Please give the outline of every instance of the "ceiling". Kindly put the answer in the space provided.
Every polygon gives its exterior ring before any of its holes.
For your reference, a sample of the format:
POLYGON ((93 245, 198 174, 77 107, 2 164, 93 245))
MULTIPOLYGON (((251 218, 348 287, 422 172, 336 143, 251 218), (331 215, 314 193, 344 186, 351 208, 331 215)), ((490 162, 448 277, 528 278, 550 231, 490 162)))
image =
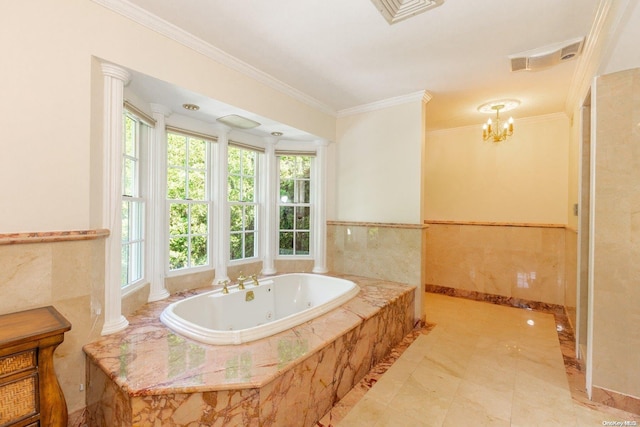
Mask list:
POLYGON ((487 117, 476 110, 481 103, 502 98, 515 98, 521 101, 520 107, 510 113, 516 118, 540 115, 563 111, 577 60, 573 59, 543 70, 511 72, 509 56, 589 35, 598 0, 445 0, 442 5, 390 26, 371 0, 128 0, 133 4, 166 21, 306 95, 338 115, 348 109, 426 90, 432 97, 427 106, 427 127, 432 130, 483 123, 487 117))

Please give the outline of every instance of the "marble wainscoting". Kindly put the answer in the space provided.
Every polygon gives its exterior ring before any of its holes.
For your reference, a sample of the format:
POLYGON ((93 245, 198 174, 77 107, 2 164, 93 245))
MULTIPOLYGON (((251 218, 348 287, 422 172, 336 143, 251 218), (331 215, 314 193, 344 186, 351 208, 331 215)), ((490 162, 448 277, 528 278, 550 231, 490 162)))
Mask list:
POLYGON ((565 254, 566 254, 564 225, 426 221, 429 226, 427 230, 425 265, 426 275, 424 283, 470 291, 560 305, 565 305, 565 254))
POLYGON ((322 316, 276 335, 241 345, 217 346, 204 344, 175 334, 160 322, 159 315, 170 302, 211 289, 189 291, 164 300, 148 304, 128 319, 130 323, 126 330, 104 337, 83 347, 87 358, 87 423, 92 426, 206 425, 213 426, 312 426, 343 397, 413 329, 414 288, 403 284, 354 276, 339 275, 358 283, 362 292, 342 306, 322 316))
POLYGON ((416 287, 416 304, 414 316, 417 321, 424 321, 421 286, 424 282, 425 272, 424 256, 425 252, 427 224, 409 224, 327 221, 327 265, 330 271, 342 274, 350 274, 403 283, 416 287))
POLYGON ((577 292, 578 280, 578 230, 567 226, 565 230, 565 289, 564 304, 571 327, 575 330, 577 323, 576 314, 577 316, 577 300, 578 296, 577 292))
POLYGON ((100 336, 104 315, 98 314, 96 308, 104 307, 104 254, 105 240, 110 231, 103 229, 82 230, 50 231, 0 234, 0 291, 3 296, 0 300, 0 314, 15 312, 52 305, 72 324, 72 329, 65 334, 64 341, 54 352, 55 370, 66 401, 69 417, 69 425, 79 425, 86 402, 85 391, 78 386, 85 383, 84 355, 81 346, 100 336))

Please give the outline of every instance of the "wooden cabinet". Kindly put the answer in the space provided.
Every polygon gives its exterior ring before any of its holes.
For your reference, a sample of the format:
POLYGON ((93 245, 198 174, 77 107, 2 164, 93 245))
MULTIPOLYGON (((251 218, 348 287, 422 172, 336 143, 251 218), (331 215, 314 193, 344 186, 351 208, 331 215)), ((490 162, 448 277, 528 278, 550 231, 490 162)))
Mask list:
POLYGON ((64 333, 71 329, 71 324, 52 306, 0 315, 0 427, 36 427, 67 427, 67 409, 65 399, 54 372, 53 355, 56 348, 64 339, 64 333))

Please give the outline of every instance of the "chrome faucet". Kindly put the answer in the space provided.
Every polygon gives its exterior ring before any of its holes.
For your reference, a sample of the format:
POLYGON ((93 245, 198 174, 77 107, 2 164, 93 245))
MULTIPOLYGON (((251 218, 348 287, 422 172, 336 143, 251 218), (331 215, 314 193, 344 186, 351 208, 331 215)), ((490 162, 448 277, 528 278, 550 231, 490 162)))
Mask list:
POLYGON ((246 278, 241 271, 240 274, 237 278, 238 284, 238 289, 241 290, 245 289, 244 282, 246 279, 246 278))
POLYGON ((258 286, 259 284, 259 282, 256 274, 251 275, 250 277, 253 281, 254 286, 258 286))
POLYGON ((229 293, 228 286, 230 282, 228 279, 224 279, 226 280, 219 280, 218 283, 219 285, 223 285, 222 293, 224 294, 228 294, 229 293))

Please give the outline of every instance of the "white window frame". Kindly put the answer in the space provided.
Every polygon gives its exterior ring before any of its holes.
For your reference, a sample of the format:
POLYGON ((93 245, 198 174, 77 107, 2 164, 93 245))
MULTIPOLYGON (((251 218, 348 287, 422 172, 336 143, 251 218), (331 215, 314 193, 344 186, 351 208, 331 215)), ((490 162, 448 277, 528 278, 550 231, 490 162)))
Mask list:
MULTIPOLYGON (((276 224, 274 224, 276 232, 276 250, 275 254, 277 259, 286 260, 309 260, 314 258, 315 226, 314 228, 315 218, 315 171, 315 153, 307 153, 289 152, 284 151, 282 152, 276 152, 276 161, 277 177, 275 193, 277 198, 276 209, 276 224), (288 231, 280 229, 280 215, 281 207, 294 207, 294 213, 296 207, 309 207, 309 228, 304 230, 309 232, 309 254, 293 254, 289 255, 280 253, 280 235, 281 231, 288 231), (288 157, 286 156, 299 157, 310 157, 310 163, 309 187, 310 194, 308 203, 290 202, 283 202, 280 197, 281 175, 281 157, 288 157)), ((293 249, 295 253, 295 242, 297 230, 294 219, 294 228, 290 231, 294 232, 293 249)), ((294 192, 296 187, 294 184, 294 192)), ((294 178, 294 181, 299 180, 294 178)))
MULTIPOLYGON (((212 146, 214 140, 203 135, 195 135, 187 131, 182 132, 176 129, 166 130, 167 138, 167 148, 169 143, 169 134, 179 135, 187 138, 187 157, 188 155, 188 143, 189 139, 194 139, 203 140, 206 145, 206 152, 205 157, 206 161, 205 170, 205 200, 193 200, 189 199, 187 194, 187 199, 168 199, 168 187, 165 193, 166 204, 165 206, 166 218, 166 223, 164 229, 166 234, 165 255, 165 273, 166 277, 171 277, 195 273, 213 269, 214 257, 212 234, 213 220, 216 214, 214 211, 214 203, 212 195, 213 181, 213 169, 215 164, 212 146), (207 233, 189 233, 179 236, 204 236, 207 240, 207 260, 206 264, 194 266, 189 265, 176 269, 171 269, 170 245, 172 236, 170 232, 170 217, 172 204, 184 204, 188 205, 188 213, 193 205, 203 205, 207 206, 208 215, 207 218, 207 233)), ((168 172, 170 168, 178 168, 174 165, 170 165, 167 154, 165 169, 168 183, 168 172)), ((189 167, 188 159, 184 169, 188 176, 189 167)), ((191 252, 189 249, 188 254, 188 260, 191 260, 191 252)), ((188 218, 188 229, 191 229, 191 223, 188 218)))
MULTIPOLYGON (((236 265, 258 261, 260 258, 260 237, 262 232, 260 227, 261 221, 261 207, 259 202, 261 191, 260 183, 262 158, 263 154, 259 151, 245 146, 241 146, 234 144, 229 144, 228 148, 227 157, 230 155, 231 150, 239 150, 241 155, 240 173, 234 175, 228 170, 227 177, 227 185, 230 177, 235 176, 239 178, 239 182, 243 183, 243 178, 248 177, 253 179, 254 183, 254 194, 253 201, 231 200, 229 192, 227 191, 229 216, 229 222, 227 225, 227 233, 229 237, 229 259, 225 260, 231 265, 236 265), (231 228, 231 211, 235 207, 241 207, 243 210, 249 207, 254 208, 254 227, 252 231, 254 237, 253 250, 253 256, 249 257, 245 257, 246 247, 246 236, 248 232, 245 225, 246 215, 242 214, 242 226, 241 230, 233 231, 231 228), (254 174, 251 176, 244 174, 244 169, 242 166, 242 153, 246 151, 251 152, 255 155, 254 168, 254 174), (235 234, 241 235, 243 257, 235 259, 231 259, 231 237, 235 234)), ((240 194, 242 199, 243 191, 241 186, 240 194)))
POLYGON ((129 293, 147 282, 146 271, 147 256, 146 243, 146 226, 147 218, 146 213, 147 205, 148 183, 146 179, 148 166, 148 152, 147 148, 152 135, 150 126, 134 113, 125 108, 123 116, 122 185, 121 204, 129 203, 128 225, 129 236, 138 236, 133 238, 124 239, 124 227, 122 231, 122 250, 129 247, 127 265, 131 268, 125 269, 123 265, 120 281, 123 294, 129 293), (130 154, 126 152, 125 146, 126 134, 126 119, 134 121, 134 152, 130 154), (126 190, 124 175, 126 169, 125 164, 128 160, 134 164, 132 188, 126 190), (125 284, 122 280, 126 273, 127 279, 125 284), (131 276, 140 276, 132 281, 131 276), (130 249, 137 246, 138 251, 130 249), (129 191, 133 194, 125 194, 129 191))

